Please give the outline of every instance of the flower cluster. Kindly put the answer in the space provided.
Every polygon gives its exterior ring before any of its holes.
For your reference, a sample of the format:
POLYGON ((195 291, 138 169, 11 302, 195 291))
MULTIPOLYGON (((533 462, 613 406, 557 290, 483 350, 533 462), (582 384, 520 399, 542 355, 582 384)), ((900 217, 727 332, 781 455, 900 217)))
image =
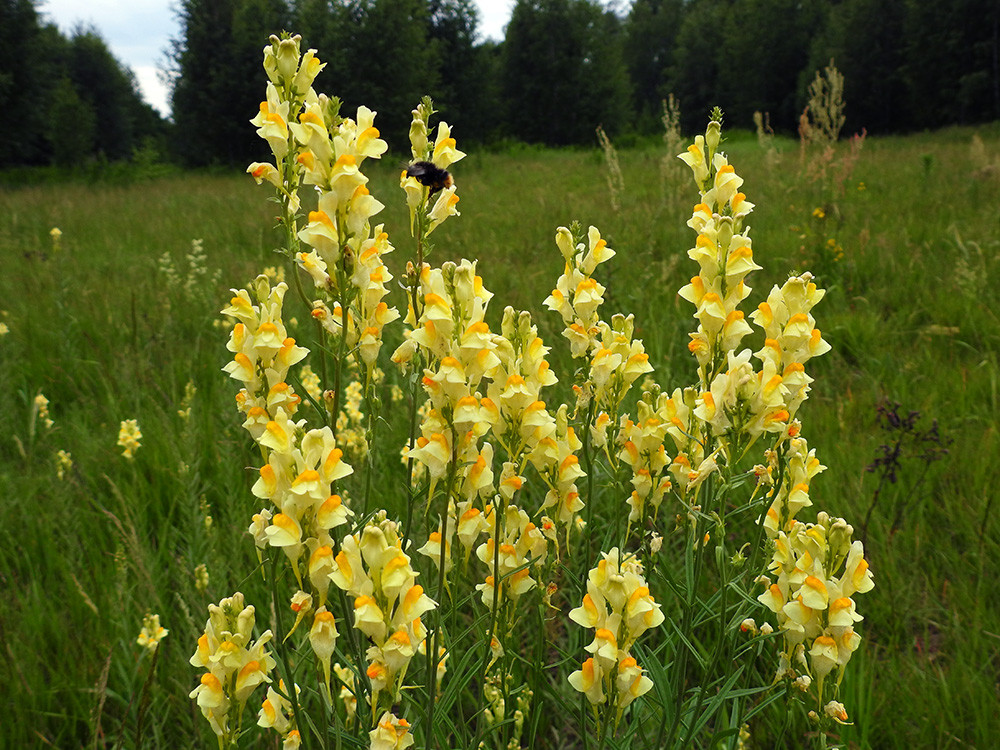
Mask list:
MULTIPOLYGON (((518 467, 529 461, 548 489, 539 510, 551 509, 556 521, 568 528, 583 506, 576 483, 584 475, 577 456, 582 444, 569 424, 567 409, 563 406, 553 414, 542 399, 542 389, 555 384, 557 379, 546 358, 549 349, 538 335, 528 312, 517 313, 509 306, 504 312, 501 328, 502 336, 497 352, 499 363, 494 371, 488 393, 492 403, 496 404, 499 415, 494 432, 508 459, 503 468, 500 490, 502 498, 509 501, 524 480, 518 476, 518 467)), ((541 524, 549 523, 547 517, 542 517, 541 524)))
MULTIPOLYGON (((804 366, 811 358, 828 352, 831 347, 823 338, 810 311, 826 294, 812 282, 812 275, 807 272, 790 278, 780 287, 774 286, 765 302, 761 303, 751 317, 755 324, 762 328, 766 336, 764 347, 754 355, 763 363, 759 381, 766 385, 760 389, 762 398, 767 400, 767 392, 781 396, 780 409, 787 413, 787 419, 794 419, 799 406, 806 398, 812 378, 806 375, 804 366)), ((762 403, 759 412, 765 414, 768 406, 762 403)), ((766 424, 761 424, 759 429, 766 429, 766 424)))
POLYGON ((634 329, 633 316, 614 315, 610 325, 600 319, 599 310, 604 301, 605 288, 592 276, 598 265, 612 258, 615 253, 592 225, 588 230, 585 242, 566 227, 558 228, 555 240, 565 262, 565 268, 554 289, 544 302, 549 309, 559 313, 565 325, 563 335, 570 342, 572 357, 589 359, 589 371, 586 385, 577 388, 578 403, 586 406, 593 399, 594 404, 610 412, 612 422, 627 391, 639 376, 652 371, 642 341, 632 339, 634 329))
POLYGON ((260 550, 268 546, 281 548, 291 563, 300 588, 304 587, 301 560, 308 550, 307 573, 323 605, 328 585, 325 575, 315 575, 332 557, 331 529, 345 523, 352 512, 332 490, 332 483, 352 473, 352 468, 345 463, 330 428, 304 430, 305 420, 292 420, 301 400, 286 380, 289 368, 306 356, 307 351, 286 335, 282 317, 282 300, 287 287, 283 282, 272 288, 266 276, 261 275, 252 287, 259 304, 253 305, 247 290, 239 290, 223 313, 239 321, 233 328, 228 346, 235 354, 234 360, 223 369, 245 385, 237 396, 237 404, 246 417, 244 426, 257 442, 266 460, 252 489, 256 497, 269 500, 277 512, 265 508, 255 516, 249 530, 260 550))
POLYGON ((117 445, 123 449, 123 456, 128 459, 132 459, 136 451, 141 445, 142 434, 136 419, 130 419, 121 421, 117 445))
POLYGON ((151 651, 155 651, 162 640, 168 635, 169 631, 160 625, 159 615, 147 613, 144 617, 141 630, 137 640, 137 644, 151 651))
POLYGON ((481 593, 483 604, 492 609, 498 584, 502 593, 514 603, 525 593, 538 584, 530 575, 530 565, 541 565, 546 557, 548 542, 543 532, 531 522, 527 513, 513 505, 507 505, 505 521, 498 527, 499 515, 491 505, 487 510, 486 519, 489 536, 476 550, 477 557, 492 569, 492 574, 487 576, 484 583, 478 584, 476 588, 481 593))
POLYGON ((258 442, 267 430, 269 423, 276 420, 287 422, 297 409, 302 399, 286 381, 289 369, 307 356, 308 350, 297 345, 294 338, 289 337, 283 319, 283 301, 288 286, 283 282, 272 287, 268 276, 260 275, 248 289, 235 290, 229 305, 221 312, 235 321, 227 347, 234 355, 233 360, 222 369, 243 386, 236 397, 237 407, 245 418, 243 426, 258 442))
MULTIPOLYGON (((619 457, 631 469, 633 490, 627 501, 630 509, 629 520, 630 524, 642 519, 651 507, 656 514, 666 492, 672 488, 668 470, 672 462, 664 447, 670 422, 646 399, 646 394, 638 403, 636 421, 632 421, 627 414, 623 416, 618 438, 621 446, 619 457)), ((660 398, 664 405, 667 399, 660 398)))
POLYGON ((751 291, 744 281, 749 273, 760 268, 754 261, 749 231, 743 222, 754 207, 739 190, 743 182, 721 152, 715 152, 720 136, 720 124, 714 120, 681 157, 692 169, 702 198, 687 224, 697 232, 697 242, 688 255, 699 264, 700 272, 681 290, 679 295, 694 304, 699 325, 688 346, 698 360, 703 392, 698 396, 694 413, 715 436, 732 435, 734 447, 744 450, 763 433, 794 435, 799 429, 793 422, 795 412, 806 396, 810 380, 804 371, 804 362, 829 350, 809 311, 823 297, 808 273, 789 279, 781 288, 775 286, 768 298, 750 317, 765 333, 764 347, 753 355, 762 363, 759 371, 752 366, 750 350, 737 351, 741 341, 751 330, 739 305, 751 291))
POLYGON ((56 458, 56 468, 57 478, 61 480, 64 479, 65 475, 72 469, 73 465, 72 455, 67 451, 61 449, 57 451, 56 458))
POLYGON ((33 409, 34 417, 37 421, 42 423, 46 429, 51 429, 55 423, 51 418, 48 406, 49 400, 42 394, 38 392, 33 401, 33 409))
MULTIPOLYGON (((498 336, 491 333, 483 318, 492 293, 484 288, 473 263, 464 260, 459 264, 447 263, 439 269, 424 265, 419 276, 419 299, 423 302, 421 315, 416 317, 411 303, 407 321, 414 329, 405 332, 406 339, 392 356, 397 364, 407 366, 418 352, 427 365, 423 372, 422 385, 428 396, 430 407, 420 426, 421 435, 407 455, 425 466, 430 479, 428 503, 432 497, 437 484, 451 466, 476 466, 480 456, 480 438, 488 432, 497 419, 497 406, 478 390, 480 383, 498 363, 496 352, 498 336)), ((477 490, 488 491, 487 475, 481 475, 477 490)))
POLYGON ((340 116, 339 102, 317 93, 310 87, 316 75, 324 66, 315 56, 315 50, 300 51, 298 36, 280 40, 273 35, 264 50, 264 65, 269 77, 267 96, 254 120, 259 135, 269 143, 276 162, 251 164, 247 170, 259 184, 266 180, 276 187, 286 206, 284 221, 290 234, 313 249, 296 253, 296 263, 310 275, 323 298, 314 302, 313 316, 349 350, 357 348, 370 378, 381 346, 383 326, 399 317, 384 301, 392 278, 381 257, 394 249, 381 225, 372 228, 371 219, 385 207, 367 189, 368 178, 360 170, 366 158, 379 158, 389 148, 374 125, 375 112, 360 106, 354 119, 340 116), (318 194, 317 209, 308 213, 304 226, 299 230, 296 216, 300 203, 297 191, 299 184, 314 186, 318 194))
POLYGON ((329 577, 338 587, 354 598, 354 627, 364 633, 372 644, 366 652, 367 676, 372 688, 371 705, 373 722, 377 714, 380 695, 386 695, 390 705, 397 700, 408 665, 427 635, 427 629, 420 620, 423 615, 437 606, 416 582, 417 573, 411 568, 410 557, 404 552, 396 524, 386 518, 383 512, 356 534, 345 536, 329 577))
POLYGON ((812 504, 809 495, 809 480, 824 468, 801 437, 790 440, 782 478, 764 523, 765 529, 774 546, 769 572, 775 577, 761 576, 765 590, 757 599, 776 615, 784 646, 777 677, 796 680, 806 688, 815 680, 817 701, 822 706, 825 679, 836 668, 838 686, 844 669, 862 639, 853 627, 863 617, 857 613, 853 595, 870 591, 875 585, 860 541, 852 541, 853 529, 844 519, 832 518, 824 512, 817 513, 817 523, 803 523, 794 517, 799 510, 812 504), (795 665, 801 666, 807 674, 799 676, 795 665))
POLYGON ((597 348, 600 334, 598 309, 604 302, 603 295, 606 289, 592 275, 599 264, 613 258, 615 253, 602 238, 596 227, 591 226, 588 231, 586 244, 576 242, 572 232, 567 227, 558 227, 556 235, 556 243, 565 261, 565 268, 550 296, 543 302, 548 308, 560 314, 566 326, 562 334, 569 340, 573 357, 584 357, 597 348))
POLYGON ((195 653, 190 660, 191 665, 206 670, 200 678, 200 684, 190 694, 222 743, 227 744, 239 735, 243 709, 248 698, 259 685, 270 681, 269 674, 275 666, 275 661, 265 647, 272 637, 271 630, 265 631, 256 641, 252 640, 255 623, 254 606, 245 606, 243 595, 237 592, 231 597, 209 606, 209 617, 195 653))
POLYGON ((612 704, 616 709, 616 723, 627 706, 652 688, 652 681, 644 674, 629 650, 643 633, 660 625, 665 620, 659 606, 652 597, 644 579, 642 566, 633 554, 620 554, 619 548, 612 548, 589 574, 586 593, 581 605, 570 612, 569 617, 579 625, 594 630, 594 639, 585 649, 593 655, 585 661, 580 669, 570 675, 569 682, 578 691, 584 693, 593 706, 612 704))
MULTIPOLYGON (((851 597, 874 587, 860 541, 852 541, 853 527, 820 511, 814 524, 795 519, 797 512, 812 505, 809 482, 824 468, 802 436, 796 413, 808 394, 811 378, 805 373, 805 363, 831 349, 816 326, 811 310, 824 296, 808 272, 788 279, 782 286, 775 286, 750 317, 765 335, 764 346, 755 353, 736 350, 750 328, 738 306, 750 292, 744 278, 759 267, 754 263, 748 231, 743 222, 754 206, 738 191, 742 183, 723 153, 716 152, 722 128, 716 119, 680 158, 691 167, 702 198, 688 223, 699 235, 689 256, 699 263, 700 271, 679 294, 696 306, 699 325, 688 346, 698 360, 703 392, 684 406, 719 444, 729 464, 735 463, 762 434, 773 435, 773 445, 765 452, 769 465, 754 468, 761 486, 769 487, 762 525, 774 548, 768 575, 759 579, 767 588, 757 599, 776 615, 784 645, 777 677, 791 679, 803 690, 815 683, 818 703, 822 705, 825 679, 836 668, 838 677, 861 641, 853 626, 862 619, 851 597), (761 363, 758 370, 751 363, 751 355, 761 363), (798 674, 792 664, 800 665, 806 673, 798 674)), ((832 700, 823 711, 838 720, 847 719, 842 705, 832 700)))

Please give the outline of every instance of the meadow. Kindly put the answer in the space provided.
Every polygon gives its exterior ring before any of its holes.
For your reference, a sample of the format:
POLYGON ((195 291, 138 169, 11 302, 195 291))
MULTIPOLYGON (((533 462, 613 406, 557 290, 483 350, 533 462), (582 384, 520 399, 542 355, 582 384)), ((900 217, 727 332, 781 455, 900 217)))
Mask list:
MULTIPOLYGON (((293 269, 279 253, 270 193, 243 174, 194 173, 148 180, 58 184, 0 190, 0 320, 10 331, 0 337, 0 392, 6 393, 8 426, 0 436, 0 676, 6 711, 0 722, 0 747, 213 747, 216 741, 188 695, 198 678, 189 663, 209 605, 236 590, 257 590, 255 549, 245 530, 258 502, 249 492, 257 459, 232 405, 236 388, 221 368, 231 359, 218 311, 267 265, 282 269, 291 284, 293 269), (145 613, 157 612, 169 633, 154 657, 135 643, 145 613), (141 448, 127 461, 116 444, 119 422, 136 418, 142 431, 141 448), (194 571, 204 563, 210 577, 205 588, 194 571), (51 426, 36 404, 44 393, 51 426)), ((1000 127, 996 125, 866 140, 852 171, 837 179, 811 180, 794 141, 778 138, 771 156, 751 133, 729 132, 723 145, 757 208, 750 217, 759 272, 751 279, 753 307, 790 273, 811 270, 828 294, 813 313, 833 351, 809 365, 815 381, 802 413, 811 445, 827 467, 811 489, 816 504, 852 523, 873 570, 877 587, 859 603, 865 640, 849 666, 841 692, 853 725, 842 727, 841 741, 851 748, 990 748, 1000 733, 1000 575, 1000 537, 993 500, 1000 478, 998 423, 1000 324, 995 303, 1000 277, 1000 127)), ((435 232, 432 263, 478 257, 478 272, 496 297, 487 318, 496 329, 504 304, 531 311, 556 372, 572 373, 558 315, 542 307, 564 265, 552 238, 557 225, 596 225, 618 254, 602 268, 607 310, 633 313, 657 380, 666 388, 689 382, 696 365, 687 348, 692 308, 676 294, 695 271, 686 254, 692 235, 686 223, 697 194, 657 141, 618 151, 624 187, 613 208, 602 151, 525 149, 470 154, 452 169, 461 191, 460 214, 435 232)), ((388 155, 368 170, 396 249, 385 261, 399 280, 410 257, 405 203, 397 185, 402 155, 388 155)), ((403 464, 384 459, 373 475, 378 494, 397 504, 405 478, 403 464)), ((285 317, 297 341, 311 341, 307 309, 289 294, 285 317)), ((576 747, 574 736, 557 737, 540 728, 536 747, 576 747)), ((783 747, 806 746, 798 725, 781 735, 783 747)), ((390 427, 386 432, 401 446, 405 428, 390 427)), ((391 299, 404 310, 403 292, 393 283, 391 299)), ((850 147, 838 144, 838 165, 850 147)))

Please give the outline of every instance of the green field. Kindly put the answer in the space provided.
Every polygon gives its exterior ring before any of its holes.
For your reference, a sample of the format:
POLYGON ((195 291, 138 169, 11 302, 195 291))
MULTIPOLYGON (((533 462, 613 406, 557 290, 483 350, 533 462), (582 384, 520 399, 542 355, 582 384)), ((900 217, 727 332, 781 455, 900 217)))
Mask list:
MULTIPOLYGON (((77 182, 0 190, 0 320, 10 332, 0 337, 0 392, 7 394, 7 426, 0 439, 0 675, 6 711, 0 722, 0 747, 215 747, 215 740, 189 697, 197 672, 188 663, 205 620, 205 606, 237 590, 264 590, 252 575, 257 563, 246 528, 259 503, 249 492, 258 460, 232 405, 237 386, 220 370, 230 358, 218 311, 266 266, 290 266, 274 249, 274 203, 247 176, 195 173, 152 180, 77 182), (145 612, 157 612, 169 632, 155 663, 135 642, 145 612), (142 446, 129 462, 116 446, 119 422, 135 418, 143 431, 142 446), (47 397, 52 427, 34 414, 37 394, 47 397), (210 574, 207 592, 197 589, 194 569, 204 563, 210 574), (71 453, 72 467, 57 477, 59 450, 71 453), (200 240, 204 255, 190 258, 193 240, 200 240)), ((815 384, 801 414, 808 441, 828 468, 811 488, 816 506, 847 519, 864 542, 877 587, 858 602, 864 643, 850 664, 841 695, 853 722, 840 736, 851 748, 991 748, 1000 734, 997 675, 1000 664, 1000 537, 993 500, 1000 478, 997 287, 1000 283, 1000 127, 868 139, 853 170, 839 185, 808 180, 795 141, 778 141, 779 158, 771 161, 750 134, 732 133, 724 145, 751 201, 755 260, 765 268, 750 278, 752 308, 791 271, 812 270, 829 293, 813 314, 833 351, 809 365, 815 384), (878 407, 903 418, 896 430, 878 407), (986 150, 971 148, 976 133, 986 150)), ((676 292, 698 269, 686 254, 694 236, 685 224, 697 196, 686 171, 661 170, 664 148, 654 143, 619 152, 624 180, 620 211, 612 210, 601 151, 525 150, 472 154, 454 167, 462 214, 435 231, 432 264, 472 257, 494 297, 487 318, 496 330, 504 305, 532 311, 564 386, 572 371, 558 316, 541 306, 563 269, 553 232, 575 220, 598 226, 618 255, 598 273, 607 289, 605 311, 633 312, 658 382, 667 389, 694 381, 695 364, 685 345, 696 322, 676 292)), ((368 169, 396 250, 385 260, 398 280, 412 254, 396 155, 368 169)), ((399 503, 405 474, 394 456, 377 462, 374 483, 388 504, 399 503)), ((286 315, 302 321, 291 335, 310 346, 307 312, 290 293, 286 315)), ((388 438, 402 445, 406 407, 387 406, 388 438)), ((807 742, 793 733, 782 740, 791 748, 807 742)), ((393 305, 406 307, 393 281, 393 305)), ((537 747, 561 746, 547 734, 537 747)), ((258 603, 258 623, 270 608, 258 603)))

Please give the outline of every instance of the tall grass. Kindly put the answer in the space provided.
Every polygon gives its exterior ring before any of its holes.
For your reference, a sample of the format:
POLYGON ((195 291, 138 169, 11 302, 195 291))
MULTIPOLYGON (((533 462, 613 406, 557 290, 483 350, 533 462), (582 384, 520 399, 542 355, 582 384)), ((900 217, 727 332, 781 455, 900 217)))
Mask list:
MULTIPOLYGON (((186 695, 195 684, 188 660, 208 602, 259 584, 238 577, 257 564, 244 530, 254 508, 247 490, 254 458, 231 410, 232 390, 223 373, 225 332, 213 326, 230 287, 241 287, 264 266, 278 264, 271 206, 247 177, 185 175, 129 185, 34 187, 0 192, 0 319, 11 331, 0 339, 0 391, 6 395, 7 428, 0 437, 0 680, 8 696, 0 747, 173 747, 215 743, 186 695), (188 290, 169 284, 157 261, 167 251, 186 276, 185 258, 194 239, 202 239, 210 273, 188 290), (155 664, 134 642, 145 612, 156 611, 170 632, 155 664), (115 445, 118 423, 136 417, 145 437, 134 461, 124 460, 115 445), (40 391, 49 399, 53 426, 28 432, 33 399, 40 391), (74 466, 61 481, 56 476, 55 453, 71 451, 74 466), (189 419, 178 415, 189 381, 197 387, 189 419), (211 576, 207 591, 198 590, 193 569, 204 562, 211 576), (48 232, 53 226, 63 232, 57 251, 48 232)), ((879 487, 879 473, 865 470, 894 438, 876 418, 879 403, 899 402, 901 412, 919 411, 924 429, 936 420, 949 454, 930 465, 916 451, 903 457, 894 482, 882 481, 865 545, 879 584, 864 603, 866 642, 844 681, 854 723, 842 737, 857 747, 987 747, 1000 730, 994 667, 1000 652, 997 525, 992 498, 997 483, 998 357, 1000 322, 991 302, 1000 279, 1000 179, 970 157, 971 129, 953 129, 903 138, 869 139, 843 192, 801 178, 795 143, 777 142, 782 159, 772 165, 750 135, 730 134, 725 147, 758 207, 752 218, 755 253, 765 269, 755 281, 756 294, 783 280, 787 270, 817 269, 829 293, 816 317, 834 352, 810 366, 817 381, 808 404, 809 437, 829 469, 813 486, 818 504, 860 526, 879 487)), ((461 217, 440 230, 434 262, 477 256, 487 285, 505 303, 531 310, 545 341, 558 341, 561 322, 540 306, 562 265, 550 242, 553 227, 575 220, 599 226, 618 253, 609 286, 611 308, 633 313, 661 383, 673 383, 692 366, 686 347, 690 311, 674 292, 686 281, 687 209, 664 199, 658 148, 618 152, 625 188, 619 212, 611 208, 599 150, 470 155, 454 169, 462 190, 461 217)), ((387 157, 373 172, 372 194, 394 196, 399 160, 387 157)), ((988 154, 1000 153, 1000 128, 978 131, 988 154)), ((405 206, 387 201, 386 224, 405 226, 405 206)), ((381 492, 396 491, 400 468, 386 465, 381 492)), ((404 259, 387 258, 397 277, 404 259)), ((305 309, 285 312, 306 321, 305 309)))

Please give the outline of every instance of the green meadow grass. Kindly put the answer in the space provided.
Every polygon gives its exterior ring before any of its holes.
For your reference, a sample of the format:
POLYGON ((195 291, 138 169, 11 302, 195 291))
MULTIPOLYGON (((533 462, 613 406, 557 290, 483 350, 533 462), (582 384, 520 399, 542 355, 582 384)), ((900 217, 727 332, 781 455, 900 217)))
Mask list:
MULTIPOLYGON (((249 492, 255 460, 232 405, 236 387, 220 369, 229 359, 217 311, 265 266, 280 265, 270 192, 243 175, 189 175, 126 184, 61 184, 0 191, 0 319, 11 331, 0 339, 0 382, 7 428, 0 433, 0 676, 6 711, 0 723, 0 747, 214 747, 215 741, 188 696, 197 674, 187 663, 205 620, 205 606, 240 588, 256 602, 266 602, 246 528, 257 503, 249 492), (154 662, 135 642, 145 612, 157 612, 170 632, 154 662), (134 461, 124 460, 115 444, 121 419, 137 418, 144 437, 134 461), (48 397, 53 427, 32 423, 32 402, 39 392, 48 397), (192 273, 187 258, 193 239, 203 240, 205 274, 192 273), (57 450, 71 452, 74 466, 61 481, 55 474, 57 450), (212 580, 205 593, 195 587, 194 568, 206 563, 212 580), (188 382, 197 387, 189 419, 179 416, 188 382), (168 253, 182 282, 171 284, 159 265, 168 253), (48 232, 55 226, 63 233, 57 250, 48 232)), ((868 516, 866 550, 878 587, 858 601, 864 644, 848 668, 842 694, 854 723, 841 736, 852 748, 989 747, 999 734, 997 671, 1000 664, 1000 539, 992 493, 1000 485, 998 383, 1000 252, 1000 126, 979 129, 991 164, 972 162, 969 128, 899 138, 869 139, 842 191, 803 179, 796 142, 779 142, 780 162, 772 164, 748 134, 732 134, 724 147, 757 208, 751 217, 755 259, 765 269, 751 276, 754 306, 791 271, 812 270, 829 293, 813 314, 833 350, 808 368, 816 381, 802 413, 804 432, 828 470, 810 488, 816 507, 847 518, 859 534, 868 516), (876 407, 897 402, 900 416, 919 411, 909 432, 886 430, 876 407), (901 440, 894 481, 865 469, 901 440)), ((598 273, 608 288, 606 312, 632 312, 661 386, 672 388, 693 381, 695 365, 686 348, 693 310, 675 293, 696 270, 685 254, 694 237, 685 224, 697 196, 685 172, 661 172, 662 149, 651 146, 619 153, 626 187, 620 213, 611 209, 601 152, 536 150, 473 154, 455 166, 462 215, 435 232, 431 262, 472 257, 494 297, 488 318, 494 327, 505 304, 532 311, 564 383, 573 369, 560 344, 561 321, 541 305, 563 267, 553 240, 555 228, 575 220, 597 226, 619 254, 598 273)), ((410 253, 397 159, 387 158, 371 169, 373 194, 388 205, 382 216, 397 250, 386 260, 398 280, 410 253)), ((375 466, 380 494, 397 498, 404 475, 392 456, 375 466)), ((296 302, 286 313, 304 321, 292 334, 309 343, 305 308, 296 302)), ((800 735, 787 734, 787 747, 800 746, 800 735)), ((403 427, 387 433, 401 445, 403 427)))

